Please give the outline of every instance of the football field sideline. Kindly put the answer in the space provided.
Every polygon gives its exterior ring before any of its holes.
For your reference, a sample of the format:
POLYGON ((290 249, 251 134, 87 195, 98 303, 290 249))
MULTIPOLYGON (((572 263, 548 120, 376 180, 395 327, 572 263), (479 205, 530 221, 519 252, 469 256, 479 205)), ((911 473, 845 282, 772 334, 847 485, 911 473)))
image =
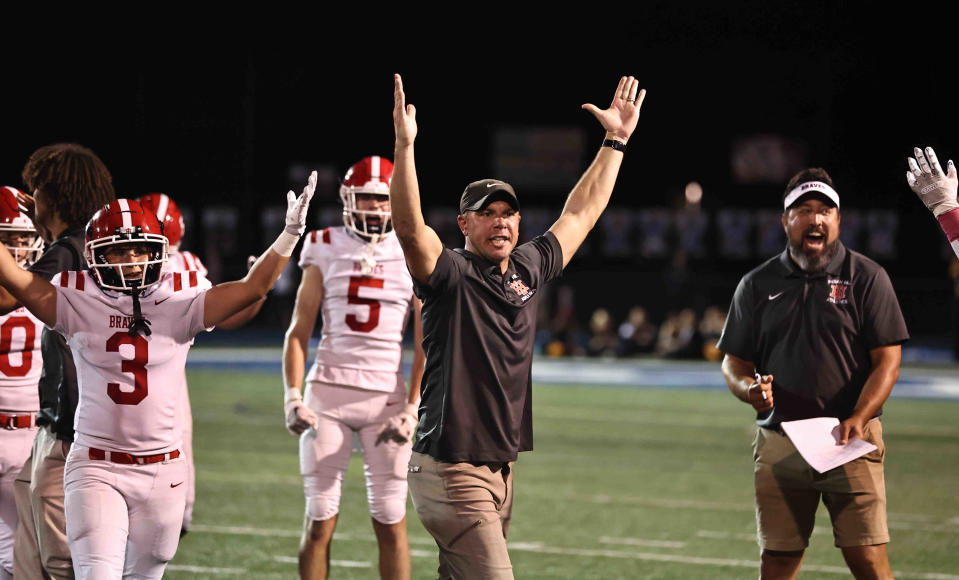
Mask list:
MULTIPOLYGON (((519 577, 540 579, 631 578, 734 580, 754 576, 758 566, 750 446, 755 429, 750 410, 728 394, 715 364, 666 361, 564 361, 536 361, 534 393, 535 451, 523 454, 516 466, 516 500, 510 532, 511 559, 519 577), (638 375, 653 383, 629 383, 638 375)), ((279 358, 281 349, 196 349, 194 363, 187 369, 194 420, 194 445, 197 467, 197 501, 193 528, 183 539, 166 576, 173 580, 192 578, 291 578, 295 573, 303 509, 303 483, 299 471, 297 440, 284 429, 279 358)), ((886 482, 889 505, 890 555, 898 577, 925 580, 959 580, 954 547, 959 536, 959 504, 954 491, 959 477, 959 408, 955 399, 901 398, 889 402, 883 424, 887 447, 886 482)), ((345 480, 331 559, 338 579, 376 578, 376 542, 370 523, 361 457, 354 452, 345 480)), ((818 515, 803 573, 809 580, 848 577, 840 552, 833 547, 832 529, 824 508, 818 515)), ((408 503, 408 524, 415 579, 436 578, 435 546, 408 503)), ((920 368, 927 378, 904 377, 909 384, 958 383, 950 368, 920 368)))
MULTIPOLYGON (((703 361, 687 361, 656 359, 550 358, 538 356, 533 359, 533 383, 557 385, 592 385, 637 388, 647 387, 701 389, 726 389, 718 363, 703 361)), ((280 374, 283 350, 279 347, 238 347, 209 346, 192 348, 186 365, 191 369, 227 369, 280 374)), ((898 398, 959 400, 959 365, 905 363, 901 370, 899 379, 891 395, 898 398)), ((407 352, 403 355, 407 373, 411 355, 407 352)), ((312 351, 306 360, 312 360, 312 351)))
MULTIPOLYGON (((571 557, 609 558, 672 562, 711 567, 756 569, 756 561, 696 556, 687 554, 676 554, 602 548, 576 548, 552 546, 539 542, 508 542, 509 549, 514 552, 529 552, 571 557)), ((301 531, 292 529, 266 529, 249 527, 196 525, 193 531, 200 533, 235 535, 299 537, 301 531)), ((684 542, 666 542, 633 538, 621 538, 599 537, 599 544, 642 547, 683 549, 687 546, 684 542)), ((897 578, 921 580, 959 580, 959 575, 935 572, 893 570, 897 578)), ((846 567, 824 565, 808 564, 803 567, 804 571, 849 576, 849 571, 846 567)), ((336 533, 334 542, 362 542, 375 543, 375 538, 370 534, 350 534, 336 533)), ((341 560, 331 559, 331 568, 372 568, 374 563, 367 561, 341 560)), ((206 568, 206 572, 212 574, 240 574, 246 570, 233 568, 206 568)), ((415 558, 436 558, 436 550, 411 549, 411 555, 415 558)), ((408 542, 414 546, 435 546, 431 539, 411 536, 408 542)), ((287 564, 297 564, 297 558, 293 556, 279 555, 273 557, 274 561, 287 564)), ((171 566, 172 570, 201 571, 194 567, 184 566, 171 566)))

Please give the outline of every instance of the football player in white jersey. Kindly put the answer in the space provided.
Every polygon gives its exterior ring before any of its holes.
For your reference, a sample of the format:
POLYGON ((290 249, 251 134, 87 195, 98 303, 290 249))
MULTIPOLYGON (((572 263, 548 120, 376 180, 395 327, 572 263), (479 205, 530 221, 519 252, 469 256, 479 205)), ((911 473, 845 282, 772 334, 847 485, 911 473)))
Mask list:
MULTIPOLYGON (((13 577, 13 547, 18 518, 13 489, 16 476, 29 456, 36 431, 36 418, 39 408, 38 383, 42 368, 40 341, 43 327, 41 322, 23 306, 0 317, 0 579, 6 580, 13 577)), ((44 246, 30 218, 19 210, 17 201, 20 190, 4 185, 0 190, 0 243, 12 254, 18 266, 26 268, 38 258, 44 246)))
POLYGON ((424 361, 419 301, 413 296, 411 279, 399 244, 391 229, 388 193, 393 164, 383 157, 366 157, 349 169, 340 190, 345 225, 311 232, 306 238, 298 263, 304 271, 297 294, 293 317, 284 343, 285 414, 288 430, 300 436, 300 462, 306 498, 305 521, 299 556, 299 569, 302 580, 328 577, 330 546, 339 510, 342 482, 350 457, 354 432, 358 435, 363 450, 368 500, 379 551, 379 569, 381 578, 409 579, 411 572, 405 513, 407 498, 406 471, 411 452, 424 361), (411 311, 414 318, 415 351, 408 394, 401 369, 403 333, 411 311), (307 377, 305 399, 301 392, 308 344, 317 316, 322 309, 322 335, 314 362, 307 377))
POLYGON ((0 284, 48 326, 65 336, 75 356, 80 391, 75 420, 76 438, 67 458, 64 480, 68 540, 77 578, 160 578, 178 543, 185 498, 186 464, 180 458, 181 433, 176 413, 187 352, 196 334, 212 327, 265 295, 282 271, 305 227, 305 218, 317 179, 314 172, 299 198, 289 191, 286 228, 242 280, 201 289, 197 272, 163 272, 168 244, 156 217, 133 200, 115 200, 98 211, 87 225, 85 253, 89 271, 59 273, 50 283, 18 267, 9 252, 0 248, 0 284))
MULTIPOLYGON (((213 284, 206 278, 208 270, 196 254, 180 249, 185 227, 183 216, 175 201, 166 194, 155 192, 140 196, 137 200, 145 209, 152 211, 163 226, 163 232, 169 243, 168 261, 165 268, 171 272, 185 272, 194 271, 198 273, 201 286, 209 287, 213 284)), ((185 534, 191 526, 195 500, 195 470, 192 445, 193 420, 185 372, 182 384, 183 391, 179 399, 178 417, 181 422, 183 442, 181 448, 182 456, 188 467, 188 476, 185 484, 186 490, 186 499, 181 534, 185 534)), ((239 328, 256 316, 265 301, 265 296, 218 325, 219 328, 230 329, 239 328)), ((249 266, 252 266, 255 256, 251 256, 249 266)))

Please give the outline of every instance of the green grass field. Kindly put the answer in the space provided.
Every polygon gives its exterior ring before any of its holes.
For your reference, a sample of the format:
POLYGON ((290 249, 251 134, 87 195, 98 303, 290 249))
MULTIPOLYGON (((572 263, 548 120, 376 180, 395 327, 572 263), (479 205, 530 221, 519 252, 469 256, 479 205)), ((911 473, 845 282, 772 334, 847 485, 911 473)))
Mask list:
MULTIPOLYGON (((535 386, 534 393, 536 451, 522 454, 516 468, 516 491, 510 548, 516 578, 740 579, 758 577, 752 494, 751 438, 753 429, 750 410, 723 391, 535 386)), ((166 573, 168 578, 294 578, 303 504, 296 440, 283 428, 279 377, 269 373, 189 372, 194 415, 198 494, 194 530, 181 541, 179 552, 166 573)), ((959 579, 959 402, 891 400, 886 407, 887 481, 891 543, 889 549, 897 579, 959 579)), ((354 454, 346 481, 337 534, 334 539, 332 578, 376 578, 376 547, 367 510, 360 457, 354 454)), ((848 578, 839 550, 833 547, 829 519, 822 507, 801 578, 848 578)), ((410 506, 408 514, 414 578, 435 578, 436 548, 410 506)))

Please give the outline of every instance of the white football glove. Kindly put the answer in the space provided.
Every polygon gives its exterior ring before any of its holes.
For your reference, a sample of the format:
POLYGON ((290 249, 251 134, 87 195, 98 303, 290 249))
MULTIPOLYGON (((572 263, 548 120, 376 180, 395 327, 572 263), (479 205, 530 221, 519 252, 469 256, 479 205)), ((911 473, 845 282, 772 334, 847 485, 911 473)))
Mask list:
POLYGON ((959 179, 953 160, 948 161, 948 173, 943 171, 933 149, 929 147, 925 148, 925 153, 917 146, 914 150, 915 158, 906 158, 910 169, 906 176, 908 184, 930 211, 937 217, 953 209, 959 208, 957 201, 957 187, 959 187, 959 179))
POLYGON ((408 403, 403 410, 388 419, 381 427, 376 440, 376 445, 392 440, 399 444, 404 444, 411 440, 417 424, 417 419, 418 405, 413 403, 408 403))
POLYGON ((314 171, 309 175, 308 183, 304 188, 302 193, 298 198, 291 189, 287 194, 288 207, 286 215, 285 227, 271 247, 279 255, 287 258, 291 256, 296 245, 305 229, 309 204, 315 189, 318 174, 314 171))
POLYGON ((317 180, 317 171, 312 171, 308 179, 308 183, 304 188, 300 196, 296 196, 292 190, 288 191, 287 198, 288 207, 286 215, 286 226, 284 231, 292 235, 301 236, 305 230, 307 213, 309 208, 309 204, 314 193, 317 180))
POLYGON ((299 435, 309 428, 318 428, 318 417, 303 401, 299 394, 293 395, 288 391, 284 406, 287 429, 294 435, 299 435))

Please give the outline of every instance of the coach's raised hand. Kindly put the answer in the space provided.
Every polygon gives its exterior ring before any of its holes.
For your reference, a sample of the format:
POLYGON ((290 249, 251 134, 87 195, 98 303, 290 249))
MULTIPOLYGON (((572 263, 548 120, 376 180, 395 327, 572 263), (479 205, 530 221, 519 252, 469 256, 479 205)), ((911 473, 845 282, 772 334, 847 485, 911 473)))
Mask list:
POLYGON ((941 167, 934 151, 931 147, 926 147, 924 151, 917 146, 914 150, 915 157, 906 158, 910 169, 905 176, 912 191, 916 193, 929 210, 937 217, 953 209, 959 208, 957 201, 957 187, 959 183, 955 166, 951 159, 948 163, 948 172, 944 172, 941 167))
POLYGON ((394 74, 394 103, 393 116, 396 141, 396 146, 411 145, 414 141, 417 134, 416 113, 415 107, 411 104, 406 103, 402 80, 400 74, 394 74))
POLYGON ((583 104, 582 108, 592 113, 599 121, 607 132, 606 138, 620 141, 625 144, 637 126, 641 107, 646 95, 646 89, 640 90, 638 81, 634 76, 624 77, 620 79, 609 108, 602 110, 592 104, 583 104))

